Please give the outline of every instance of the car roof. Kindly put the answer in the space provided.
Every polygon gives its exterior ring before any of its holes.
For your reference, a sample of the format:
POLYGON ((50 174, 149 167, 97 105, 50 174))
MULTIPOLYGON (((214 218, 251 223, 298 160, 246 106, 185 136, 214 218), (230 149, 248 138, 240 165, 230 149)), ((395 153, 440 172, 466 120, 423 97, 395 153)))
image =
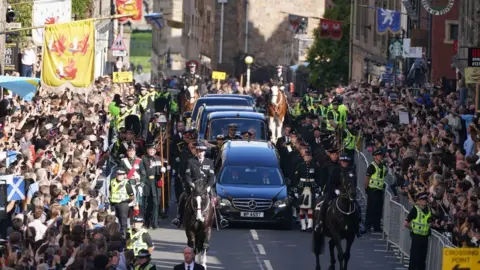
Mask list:
POLYGON ((205 97, 223 97, 242 98, 253 99, 253 97, 249 95, 235 94, 209 94, 205 97))
POLYGON ((216 110, 221 111, 249 111, 253 112, 254 110, 254 108, 250 106, 236 106, 228 105, 212 106, 204 105, 204 112, 210 112, 214 113, 216 110))
POLYGON ((227 141, 223 148, 224 153, 226 153, 225 157, 224 166, 247 166, 270 167, 279 167, 278 157, 274 146, 270 142, 264 141, 232 140, 234 141, 227 141))
POLYGON ((252 111, 254 110, 237 111, 233 110, 230 110, 226 111, 220 111, 212 112, 208 114, 208 118, 209 120, 213 119, 224 118, 236 118, 234 117, 246 118, 262 120, 266 119, 265 118, 264 114, 259 113, 252 111))

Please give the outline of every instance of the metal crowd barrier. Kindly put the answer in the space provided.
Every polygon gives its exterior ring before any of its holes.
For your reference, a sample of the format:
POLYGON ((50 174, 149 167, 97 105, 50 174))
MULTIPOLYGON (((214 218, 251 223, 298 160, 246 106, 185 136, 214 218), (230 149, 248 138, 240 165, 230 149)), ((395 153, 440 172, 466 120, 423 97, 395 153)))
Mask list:
MULTIPOLYGON (((385 190, 383 210, 383 238, 387 243, 386 248, 387 252, 391 247, 399 258, 401 263, 405 263, 410 256, 410 248, 411 242, 410 231, 404 227, 404 221, 408 214, 409 210, 413 207, 404 196, 400 195, 400 201, 394 197, 387 186, 385 190)), ((456 248, 447 237, 432 229, 432 233, 429 239, 429 246, 427 258, 427 269, 441 269, 442 265, 443 247, 456 248)), ((355 157, 358 181, 358 188, 363 194, 366 199, 364 183, 364 179, 368 166, 372 160, 371 154, 361 146, 362 151, 357 151, 355 157)), ((389 185, 394 183, 394 176, 389 172, 385 181, 389 185)), ((366 211, 366 207, 362 210, 362 214, 366 211)))

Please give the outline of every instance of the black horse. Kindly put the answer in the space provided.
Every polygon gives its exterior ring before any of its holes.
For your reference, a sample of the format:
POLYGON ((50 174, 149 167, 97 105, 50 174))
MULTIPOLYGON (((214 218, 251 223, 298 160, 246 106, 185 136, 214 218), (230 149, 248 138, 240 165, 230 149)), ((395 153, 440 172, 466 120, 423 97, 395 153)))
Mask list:
POLYGON ((186 233, 188 246, 194 249, 196 254, 202 257, 198 260, 206 268, 207 257, 206 253, 209 247, 209 242, 211 235, 211 231, 213 219, 214 208, 210 196, 207 191, 207 185, 203 180, 195 181, 195 187, 192 191, 190 196, 186 199, 185 210, 183 221, 183 225, 186 233))
POLYGON ((319 198, 317 202, 314 215, 314 223, 315 229, 313 233, 313 252, 316 258, 316 270, 321 270, 319 256, 323 253, 325 241, 325 236, 329 237, 330 263, 329 270, 334 270, 336 261, 335 258, 334 248, 337 247, 337 256, 341 270, 346 270, 350 254, 351 247, 354 241, 358 229, 361 212, 355 200, 356 196, 356 186, 344 177, 340 189, 340 193, 338 197, 331 201, 331 204, 326 211, 323 232, 318 227, 320 222, 319 218, 320 214, 320 206, 322 202, 319 198), (347 243, 345 253, 340 242, 345 239, 347 243))

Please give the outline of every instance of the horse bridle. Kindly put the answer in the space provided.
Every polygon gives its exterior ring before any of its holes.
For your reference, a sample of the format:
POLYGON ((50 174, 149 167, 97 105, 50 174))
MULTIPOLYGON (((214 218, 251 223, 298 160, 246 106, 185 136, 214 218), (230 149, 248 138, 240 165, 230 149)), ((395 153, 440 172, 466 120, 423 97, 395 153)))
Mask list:
POLYGON ((353 214, 356 210, 356 204, 354 203, 351 203, 350 204, 348 212, 343 211, 340 207, 339 208, 338 202, 340 198, 346 198, 350 200, 350 202, 354 202, 355 200, 355 198, 351 198, 351 197, 348 191, 352 183, 350 181, 347 186, 346 184, 345 186, 345 177, 342 177, 342 185, 345 190, 345 194, 340 194, 336 200, 336 207, 341 213, 345 215, 349 215, 353 214), (352 204, 353 204, 353 208, 352 205, 352 204))
MULTIPOLYGON (((196 211, 200 210, 203 216, 205 214, 209 207, 211 202, 210 203, 210 199, 207 193, 207 204, 205 208, 204 210, 203 208, 203 212, 201 206, 202 205, 200 205, 195 208, 195 206, 193 202, 195 200, 191 200, 191 204, 192 210, 196 211)), ((194 198, 193 194, 192 196, 191 194, 191 198, 194 198)))

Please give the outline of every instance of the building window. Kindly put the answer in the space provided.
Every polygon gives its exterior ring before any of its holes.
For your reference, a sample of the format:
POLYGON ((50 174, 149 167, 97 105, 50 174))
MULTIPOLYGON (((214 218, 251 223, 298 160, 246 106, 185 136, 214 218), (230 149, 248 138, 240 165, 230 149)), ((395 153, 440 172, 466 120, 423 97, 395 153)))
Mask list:
POLYGON ((444 43, 449 44, 453 44, 456 39, 457 41, 459 31, 458 22, 457 20, 446 20, 445 23, 445 36, 444 43))

